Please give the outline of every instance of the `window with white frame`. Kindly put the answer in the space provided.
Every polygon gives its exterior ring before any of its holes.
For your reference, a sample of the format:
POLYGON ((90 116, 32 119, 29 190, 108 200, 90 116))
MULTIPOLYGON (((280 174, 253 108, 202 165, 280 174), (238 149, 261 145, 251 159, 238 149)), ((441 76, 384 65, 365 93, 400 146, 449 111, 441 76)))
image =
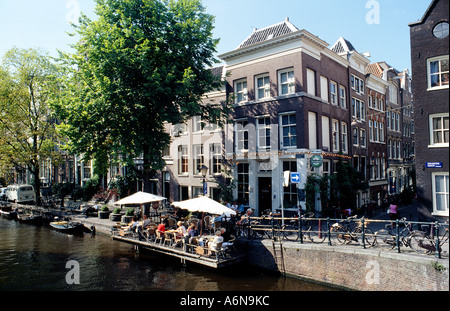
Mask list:
POLYGON ((390 115, 391 115, 390 111, 387 111, 386 113, 387 127, 388 131, 390 128, 390 117, 391 119, 390 115))
POLYGON ((362 128, 360 130, 360 146, 362 147, 366 147, 366 130, 362 128))
POLYGON ((366 111, 364 102, 356 98, 352 98, 352 117, 357 120, 361 121, 365 120, 366 111))
POLYGON ((322 146, 323 150, 329 151, 330 149, 330 124, 329 122, 330 118, 326 116, 322 116, 322 146))
POLYGON ((188 174, 188 162, 189 158, 188 151, 188 146, 186 145, 181 145, 179 146, 178 147, 178 174, 188 174))
POLYGON ((373 140, 374 142, 378 142, 379 141, 378 136, 379 132, 378 131, 378 121, 373 121, 374 129, 373 133, 374 135, 373 140))
POLYGON ((353 145, 358 145, 359 143, 359 129, 357 128, 353 128, 352 131, 352 137, 353 145))
POLYGON ((433 204, 433 214, 438 215, 449 216, 449 172, 436 172, 432 174, 432 182, 433 204))
POLYGON ((284 148, 293 148, 297 146, 297 131, 296 116, 293 112, 292 114, 286 114, 280 115, 280 125, 281 129, 280 133, 281 139, 281 147, 284 148))
POLYGON ((349 153, 348 152, 348 127, 347 123, 343 122, 341 124, 342 146, 342 152, 345 154, 349 153))
POLYGON ((237 173, 238 177, 237 184, 238 196, 238 200, 239 200, 245 203, 243 204, 248 204, 249 202, 250 185, 249 184, 249 164, 247 163, 238 163, 237 168, 237 173))
POLYGON ((396 113, 395 116, 396 121, 395 130, 399 132, 401 132, 400 123, 400 113, 396 113))
POLYGON ((279 95, 286 95, 295 93, 295 80, 294 71, 292 68, 288 69, 287 69, 279 71, 279 95))
POLYGON ((315 71, 311 69, 307 68, 307 90, 308 94, 310 94, 314 96, 316 96, 316 88, 315 75, 315 71))
POLYGON ((237 120, 235 123, 236 150, 237 154, 239 152, 243 152, 248 151, 249 134, 248 133, 248 121, 246 120, 237 120))
POLYGON ((389 83, 389 99, 391 103, 396 104, 398 103, 398 100, 397 95, 398 97, 397 90, 398 90, 397 86, 391 83, 390 85, 389 83))
POLYGON ((205 124, 201 117, 202 116, 195 116, 192 118, 193 122, 193 132, 199 132, 203 130, 205 126, 205 124))
POLYGON ((338 105, 338 86, 336 82, 332 81, 330 81, 330 101, 332 105, 338 105))
POLYGON ((447 88, 449 87, 449 55, 437 57, 427 60, 428 78, 428 89, 430 90, 434 89, 447 88))
POLYGON ((385 142, 385 138, 384 123, 380 122, 379 125, 379 142, 385 143, 383 142, 385 142))
POLYGON ((328 102, 328 80, 326 77, 322 76, 320 76, 320 83, 321 95, 320 95, 322 100, 328 102))
POLYGON ((263 75, 256 76, 255 80, 256 90, 256 99, 261 99, 270 97, 270 79, 269 75, 265 74, 263 75))
POLYGON ((354 75, 351 75, 351 88, 354 89, 357 93, 364 94, 364 82, 363 80, 359 78, 354 75))
POLYGON ((266 117, 261 117, 257 118, 256 123, 257 121, 257 138, 258 146, 257 144, 258 149, 266 149, 264 150, 270 149, 271 132, 270 127, 271 129, 270 119, 268 116, 266 117))
POLYGON ((214 174, 220 174, 222 169, 221 164, 221 160, 222 156, 221 151, 221 144, 210 144, 210 165, 211 173, 214 174))
POLYGON ((242 79, 234 82, 235 98, 235 103, 237 104, 239 103, 248 101, 248 94, 247 85, 247 81, 246 79, 242 79))
POLYGON ((340 86, 339 89, 339 95, 340 107, 344 109, 348 108, 347 107, 346 102, 346 88, 344 86, 340 86))
POLYGON ((317 149, 317 113, 309 111, 308 114, 308 133, 309 145, 309 149, 317 149))
POLYGON ((369 125, 369 139, 372 143, 374 135, 373 134, 373 121, 371 120, 370 119, 368 123, 369 125))
POLYGON ((339 150, 339 137, 340 139, 339 132, 339 128, 340 128, 338 120, 333 119, 332 122, 332 144, 333 152, 338 152, 339 150))
POLYGON ((203 149, 203 145, 193 145, 193 151, 194 169, 193 174, 196 175, 201 175, 201 169, 204 164, 205 164, 204 159, 203 149))
POLYGON ((430 134, 430 146, 437 147, 449 147, 449 116, 448 112, 443 114, 435 114, 429 116, 430 134))

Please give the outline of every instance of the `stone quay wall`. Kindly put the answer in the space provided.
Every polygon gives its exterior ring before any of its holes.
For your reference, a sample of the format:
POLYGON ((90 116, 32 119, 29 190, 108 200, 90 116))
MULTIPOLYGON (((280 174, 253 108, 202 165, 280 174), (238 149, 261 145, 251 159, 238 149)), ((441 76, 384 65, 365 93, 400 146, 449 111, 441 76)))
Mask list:
POLYGON ((360 246, 354 245, 343 246, 339 245, 331 246, 324 244, 301 244, 297 242, 282 242, 282 257, 279 250, 279 246, 275 247, 276 252, 274 256, 274 248, 271 240, 254 240, 248 242, 248 263, 264 269, 283 272, 290 276, 299 277, 347 289, 367 291, 449 291, 449 259, 439 259, 431 255, 421 255, 410 253, 398 253, 394 251, 386 251, 374 249, 364 249, 360 246))

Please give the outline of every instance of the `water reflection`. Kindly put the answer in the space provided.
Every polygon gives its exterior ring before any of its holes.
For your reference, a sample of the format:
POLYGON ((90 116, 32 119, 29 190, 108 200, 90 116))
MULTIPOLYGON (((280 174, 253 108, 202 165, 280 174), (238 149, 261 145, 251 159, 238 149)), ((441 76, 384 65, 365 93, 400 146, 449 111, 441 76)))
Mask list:
POLYGON ((113 240, 107 236, 97 235, 72 236, 54 231, 46 227, 39 227, 2 219, 0 219, 0 290, 110 290, 114 291, 121 290, 133 291, 154 290, 199 291, 242 291, 246 290, 267 291, 303 291, 331 290, 330 288, 291 278, 286 278, 242 265, 235 266, 219 271, 189 264, 184 269, 178 259, 147 252, 136 253, 130 245, 113 240), (69 260, 77 260, 80 266, 80 284, 68 285, 64 278, 69 271, 65 266, 69 260))

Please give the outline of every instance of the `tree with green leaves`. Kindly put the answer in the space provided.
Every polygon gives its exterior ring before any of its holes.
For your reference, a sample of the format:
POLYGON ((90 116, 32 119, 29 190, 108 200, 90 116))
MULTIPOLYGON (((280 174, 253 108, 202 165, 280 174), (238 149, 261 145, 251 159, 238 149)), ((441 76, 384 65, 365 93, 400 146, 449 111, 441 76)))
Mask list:
POLYGON ((118 159, 135 168, 135 158, 143 159, 140 172, 144 182, 144 191, 148 191, 150 173, 163 167, 162 152, 170 143, 170 135, 164 131, 164 123, 183 123, 196 114, 217 123, 225 115, 223 107, 201 103, 205 93, 219 88, 222 82, 208 69, 216 62, 214 55, 218 40, 212 38, 214 17, 206 13, 200 0, 97 0, 96 12, 98 19, 94 21, 82 16, 75 30, 81 40, 74 46, 76 53, 63 55, 62 63, 67 72, 62 96, 56 100, 54 106, 62 122, 60 129, 68 138, 68 148, 75 153, 83 153, 85 158, 118 159))
POLYGON ((38 205, 40 204, 40 164, 42 160, 51 159, 53 163, 60 157, 56 149, 57 134, 55 130, 55 119, 49 107, 50 97, 58 92, 58 72, 56 66, 51 62, 49 57, 46 53, 33 49, 22 49, 14 48, 5 53, 0 69, 0 165, 4 170, 11 169, 31 172, 38 205))

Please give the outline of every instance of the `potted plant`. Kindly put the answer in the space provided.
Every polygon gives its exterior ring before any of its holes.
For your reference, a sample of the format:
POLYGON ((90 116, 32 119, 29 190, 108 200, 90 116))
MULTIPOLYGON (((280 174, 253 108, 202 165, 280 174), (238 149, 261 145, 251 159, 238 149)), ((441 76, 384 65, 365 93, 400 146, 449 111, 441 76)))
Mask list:
POLYGON ((126 211, 125 215, 122 216, 121 222, 126 224, 130 223, 133 219, 134 215, 134 209, 132 208, 128 208, 126 211))
POLYGON ((110 220, 113 221, 121 221, 122 214, 121 213, 121 208, 118 207, 114 209, 113 213, 110 214, 110 220))
POLYGON ((109 215, 110 212, 108 207, 107 205, 103 205, 99 212, 98 211, 98 215, 99 219, 108 219, 109 215))

